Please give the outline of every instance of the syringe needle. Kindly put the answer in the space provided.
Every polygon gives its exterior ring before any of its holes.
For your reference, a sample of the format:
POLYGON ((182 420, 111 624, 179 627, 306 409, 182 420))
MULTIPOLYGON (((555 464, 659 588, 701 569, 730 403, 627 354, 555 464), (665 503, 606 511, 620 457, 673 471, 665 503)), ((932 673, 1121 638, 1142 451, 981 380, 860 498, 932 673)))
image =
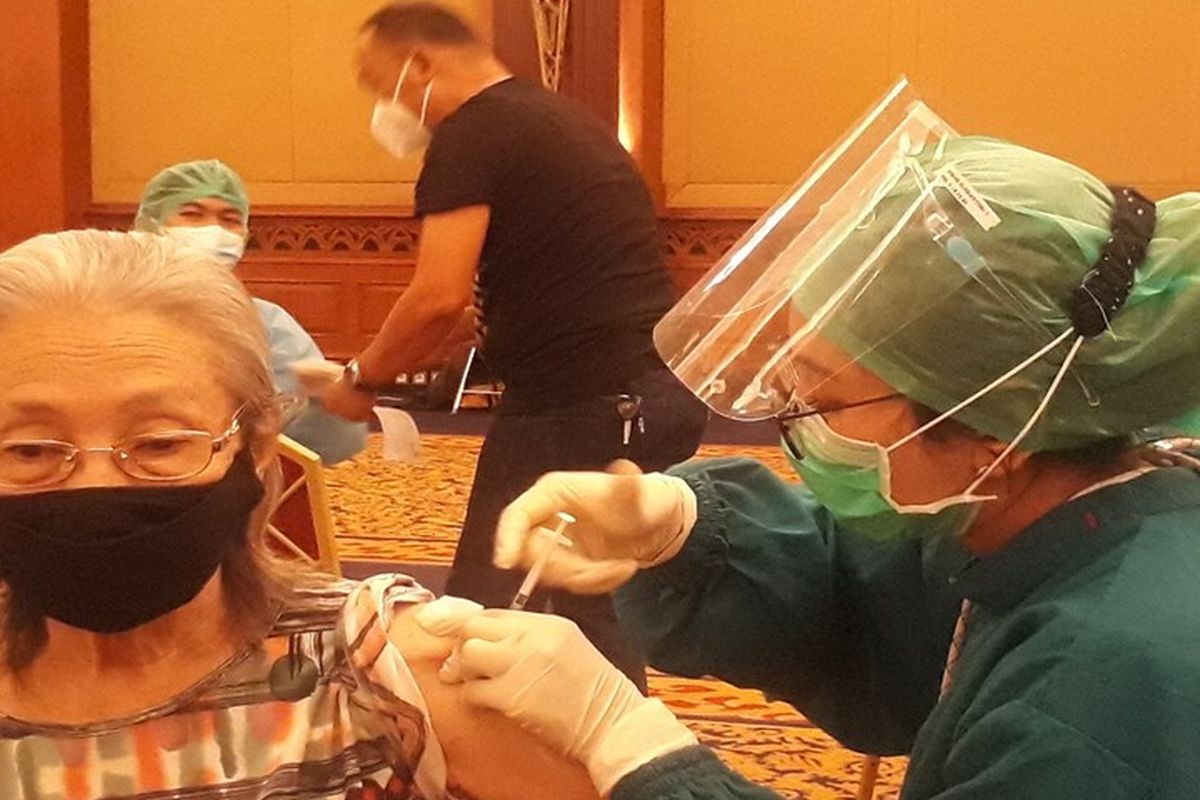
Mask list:
POLYGON ((566 539, 564 532, 569 525, 575 522, 575 518, 566 512, 557 512, 558 522, 552 533, 543 529, 538 532, 541 536, 550 537, 550 541, 531 566, 509 608, 513 610, 523 610, 537 586, 542 572, 552 556, 556 548, 566 539))

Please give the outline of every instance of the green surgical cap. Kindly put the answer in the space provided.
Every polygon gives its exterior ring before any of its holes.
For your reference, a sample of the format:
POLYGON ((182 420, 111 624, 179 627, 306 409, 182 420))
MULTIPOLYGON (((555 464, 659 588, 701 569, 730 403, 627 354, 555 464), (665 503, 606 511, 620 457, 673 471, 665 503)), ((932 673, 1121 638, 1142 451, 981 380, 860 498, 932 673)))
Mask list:
POLYGON ((185 204, 208 198, 216 198, 227 202, 241 213, 244 223, 249 219, 249 199, 241 179, 229 166, 216 159, 179 163, 162 170, 148 183, 141 198, 134 224, 135 230, 158 232, 165 220, 173 215, 185 204))
MULTIPOLYGON (((892 268, 882 268, 851 314, 831 323, 825 334, 851 352, 865 352, 859 362, 908 397, 937 411, 949 411, 1051 342, 1071 326, 1065 309, 1110 235, 1113 196, 1105 184, 1080 167, 1001 140, 959 136, 915 157, 929 175, 952 166, 1000 217, 1000 224, 986 232, 941 188, 936 198, 987 265, 969 280, 920 224, 907 227, 889 253, 892 268), (911 321, 910 307, 930 309, 911 321)), ((1152 426, 1166 426, 1182 434, 1200 434, 1200 196, 1192 192, 1158 202, 1155 233, 1126 304, 1111 317, 1109 330, 1085 341, 1046 411, 1021 445, 1026 451, 1061 450, 1133 434, 1152 426)), ((1074 336, 1020 373, 954 415, 967 426, 1003 441, 1012 441, 1034 413, 1067 355, 1074 336)), ((881 236, 870 221, 831 257, 846 260, 847 272, 865 260, 881 236)), ((894 209, 910 206, 921 190, 911 175, 895 185, 877 209, 881 227, 895 218, 894 209)))

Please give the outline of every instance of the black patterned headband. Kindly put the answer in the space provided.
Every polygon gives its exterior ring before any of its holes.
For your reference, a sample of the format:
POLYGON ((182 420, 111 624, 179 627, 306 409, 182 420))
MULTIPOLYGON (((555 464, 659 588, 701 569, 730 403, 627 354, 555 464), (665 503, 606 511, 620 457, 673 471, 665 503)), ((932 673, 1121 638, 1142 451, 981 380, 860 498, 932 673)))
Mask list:
POLYGON ((1068 312, 1075 330, 1080 336, 1093 337, 1108 329, 1112 318, 1126 302, 1133 285, 1136 270, 1144 261, 1156 224, 1156 205, 1131 187, 1109 186, 1115 200, 1110 225, 1112 234, 1102 248, 1100 255, 1079 286, 1073 291, 1068 312))

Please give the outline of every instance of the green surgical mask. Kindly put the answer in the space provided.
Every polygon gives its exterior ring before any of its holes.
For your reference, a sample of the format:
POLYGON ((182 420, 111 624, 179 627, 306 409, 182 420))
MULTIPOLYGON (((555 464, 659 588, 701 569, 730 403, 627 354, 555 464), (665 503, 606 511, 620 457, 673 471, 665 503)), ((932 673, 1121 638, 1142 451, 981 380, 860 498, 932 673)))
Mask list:
POLYGON ((845 437, 832 430, 818 414, 785 423, 785 434, 794 446, 784 448, 793 468, 813 494, 839 523, 848 530, 877 540, 896 540, 960 534, 969 527, 978 509, 978 503, 958 503, 934 509, 908 508, 901 510, 884 495, 886 451, 878 445, 845 437), (803 458, 797 458, 794 452, 803 453, 803 458))

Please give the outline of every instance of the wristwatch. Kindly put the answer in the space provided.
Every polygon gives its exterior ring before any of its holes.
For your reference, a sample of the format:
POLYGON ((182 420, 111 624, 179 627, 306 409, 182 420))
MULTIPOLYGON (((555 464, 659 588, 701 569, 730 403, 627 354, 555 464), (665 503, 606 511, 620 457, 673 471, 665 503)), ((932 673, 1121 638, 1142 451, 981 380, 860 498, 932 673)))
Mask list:
POLYGON ((385 386, 367 383, 364 379, 357 358, 352 358, 346 365, 343 372, 343 377, 354 389, 366 392, 377 393, 385 386))

